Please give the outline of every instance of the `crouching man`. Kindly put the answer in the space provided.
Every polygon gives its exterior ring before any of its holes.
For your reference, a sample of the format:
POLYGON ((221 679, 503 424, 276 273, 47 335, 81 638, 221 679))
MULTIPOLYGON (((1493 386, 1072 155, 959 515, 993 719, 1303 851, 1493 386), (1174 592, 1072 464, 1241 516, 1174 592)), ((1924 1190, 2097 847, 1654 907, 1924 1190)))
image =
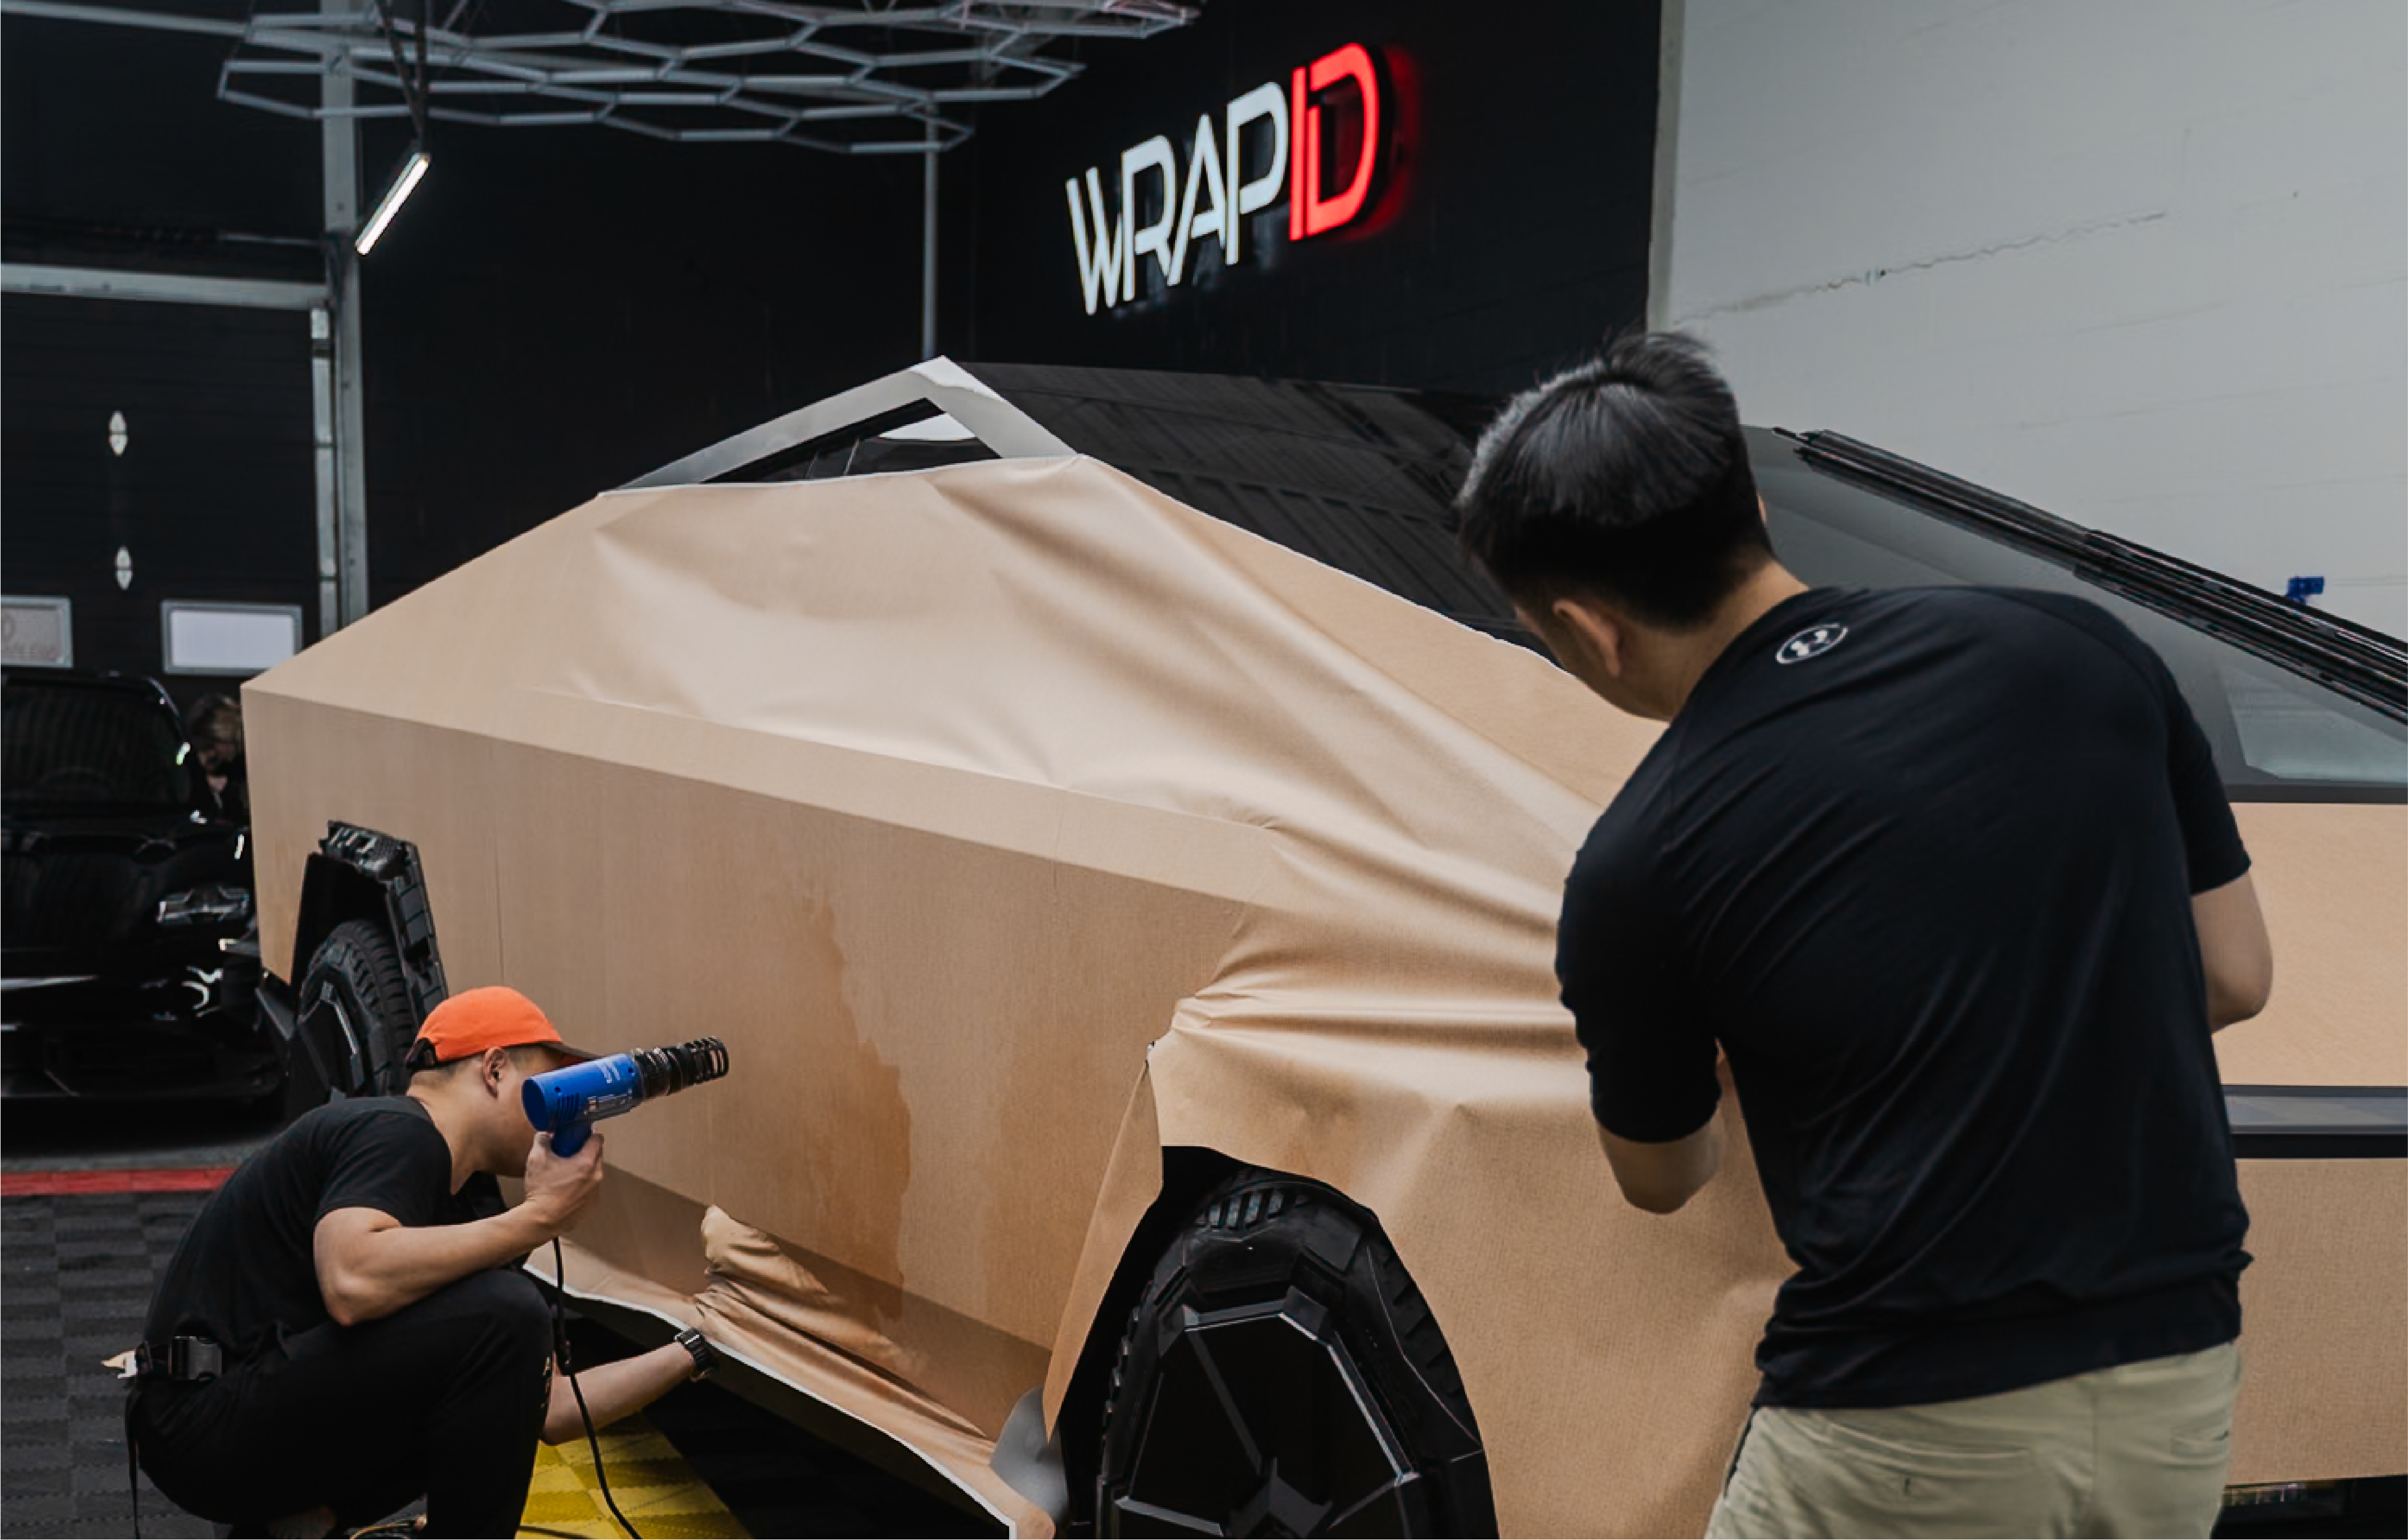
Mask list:
MULTIPOLYGON (((583 1423, 566 1376, 555 1376, 545 1300, 517 1264, 529 1251, 570 1231, 600 1188, 602 1139, 562 1159, 530 1126, 520 1099, 523 1079, 580 1059, 531 1000, 504 986, 454 995, 430 1014, 407 1062, 412 1072, 405 1096, 342 1101, 307 1114, 232 1175, 183 1238, 150 1309, 127 1423, 141 1465, 165 1495, 203 1518, 294 1533, 367 1524, 424 1495, 428 1534, 507 1536, 517 1532, 537 1445, 580 1435, 583 1423), (494 1177, 524 1177, 524 1202, 506 1208, 494 1177)), ((716 1360, 692 1331, 658 1349, 584 1373, 579 1383, 596 1427, 641 1407, 716 1360)))

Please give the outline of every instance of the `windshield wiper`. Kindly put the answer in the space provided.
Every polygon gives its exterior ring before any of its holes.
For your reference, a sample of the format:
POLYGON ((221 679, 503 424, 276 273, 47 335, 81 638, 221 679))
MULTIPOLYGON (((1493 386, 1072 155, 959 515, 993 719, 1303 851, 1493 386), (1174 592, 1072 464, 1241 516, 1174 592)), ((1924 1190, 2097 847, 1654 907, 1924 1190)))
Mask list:
POLYGON ((2152 548, 2078 525, 2015 499, 1831 431, 1783 431, 1805 462, 1832 475, 1905 497, 1928 511, 2061 565, 2086 580, 2268 659, 2396 720, 2408 721, 2408 645, 2370 627, 2297 604, 2152 548))

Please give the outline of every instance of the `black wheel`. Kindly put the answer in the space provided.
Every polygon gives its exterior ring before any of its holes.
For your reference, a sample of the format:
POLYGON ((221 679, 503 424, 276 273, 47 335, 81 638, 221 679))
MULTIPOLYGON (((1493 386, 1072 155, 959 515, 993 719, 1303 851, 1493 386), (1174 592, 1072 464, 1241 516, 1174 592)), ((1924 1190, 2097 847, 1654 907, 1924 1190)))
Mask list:
POLYGON ((406 1084, 399 1066, 418 1028, 395 950, 384 928, 371 920, 351 920, 334 927, 313 954, 297 996, 298 1033, 315 1045, 326 1071, 321 1084, 307 1052, 296 1045, 291 1079, 295 1101, 307 1096, 310 1106, 325 1099, 329 1087, 351 1095, 395 1095, 406 1084))
POLYGON ((1096 1530, 1106 1535, 1494 1535, 1497 1532, 1484 1456, 1462 1384, 1435 1319, 1372 1216, 1326 1187, 1277 1173, 1248 1169, 1211 1190, 1162 1258, 1131 1317, 1107 1398, 1096 1488, 1096 1530))

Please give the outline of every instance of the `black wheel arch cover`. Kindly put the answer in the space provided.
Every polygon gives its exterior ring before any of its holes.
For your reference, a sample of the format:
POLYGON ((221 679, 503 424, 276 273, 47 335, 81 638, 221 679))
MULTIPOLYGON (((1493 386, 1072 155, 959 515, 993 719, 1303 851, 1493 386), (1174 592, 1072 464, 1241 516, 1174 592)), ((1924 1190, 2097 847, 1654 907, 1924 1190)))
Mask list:
POLYGON ((1243 1166, 1211 1149, 1166 1148, 1162 1191, 1134 1232, 1095 1319, 1056 1421, 1072 1507, 1066 1533, 1182 1533, 1175 1512, 1238 1533, 1497 1533, 1484 1447, 1443 1335, 1374 1216, 1330 1187, 1285 1173, 1243 1166), (1212 1390, 1218 1377, 1266 1382, 1254 1389, 1212 1390), (1150 1460, 1140 1446, 1157 1418, 1164 1429, 1150 1460), (1182 1450, 1177 1470, 1163 1463, 1162 1450, 1182 1450), (1227 1424, 1263 1423, 1232 1438, 1227 1424))
POLYGON ((410 1034, 449 993, 418 849, 411 842, 337 819, 306 864, 292 955, 293 990, 290 1006, 270 1015, 294 1018, 276 1022, 299 1049, 322 1061, 314 1066, 328 1086, 352 1095, 366 1087, 349 1085, 334 1043, 315 1043, 299 1028, 311 1007, 299 989, 325 939, 346 923, 364 922, 376 926, 392 946, 399 966, 410 1034))

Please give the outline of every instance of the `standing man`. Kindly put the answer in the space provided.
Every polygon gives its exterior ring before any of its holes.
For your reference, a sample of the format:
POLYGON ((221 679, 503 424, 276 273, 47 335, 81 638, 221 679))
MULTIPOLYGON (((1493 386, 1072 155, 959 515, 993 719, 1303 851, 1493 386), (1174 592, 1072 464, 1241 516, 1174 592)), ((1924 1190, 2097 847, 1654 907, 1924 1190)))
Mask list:
POLYGON ((1567 669, 1621 710, 1670 724, 1583 846, 1566 887, 1556 967, 1587 1058, 1600 1140, 1622 1194, 1644 1210, 1671 1213, 1714 1175, 1721 1155, 1719 1054, 1727 1063, 1771 1216, 1794 1266, 1756 1353, 1762 1383, 1708 1532, 1713 1535, 2207 1534, 2218 1512, 2235 1390, 2245 1223, 2210 1033, 2263 1008, 2272 965, 2242 842, 2204 738, 2162 661, 2104 611, 2068 596, 2018 590, 1809 590, 1774 558, 1732 395, 1691 339, 1637 335, 1514 400, 1484 437, 1459 500, 1464 541, 1567 669))
MULTIPOLYGON (((536 1444, 579 1436, 584 1424, 566 1376, 555 1376, 545 1302, 519 1259, 571 1229, 599 1190, 602 1137, 563 1159, 525 1116, 519 1089, 526 1077, 590 1057, 566 1047, 543 1012, 518 991, 494 986, 456 994, 431 1011, 407 1061, 413 1072, 405 1096, 345 1100, 306 1114, 231 1176, 184 1237, 152 1304, 127 1424, 142 1466, 169 1498, 206 1519, 296 1534, 365 1525, 424 1495, 429 1535, 514 1535, 527 1492, 536 1444), (494 1176, 525 1177, 524 1202, 506 1209, 494 1176)), ((716 1364, 715 1352, 692 1330, 656 1350, 586 1372, 579 1381, 596 1426, 631 1412, 716 1364)))
POLYGON ((196 701, 185 718, 187 737, 214 797, 227 818, 247 824, 250 816, 247 790, 247 771, 240 706, 236 698, 222 694, 210 694, 196 701))

